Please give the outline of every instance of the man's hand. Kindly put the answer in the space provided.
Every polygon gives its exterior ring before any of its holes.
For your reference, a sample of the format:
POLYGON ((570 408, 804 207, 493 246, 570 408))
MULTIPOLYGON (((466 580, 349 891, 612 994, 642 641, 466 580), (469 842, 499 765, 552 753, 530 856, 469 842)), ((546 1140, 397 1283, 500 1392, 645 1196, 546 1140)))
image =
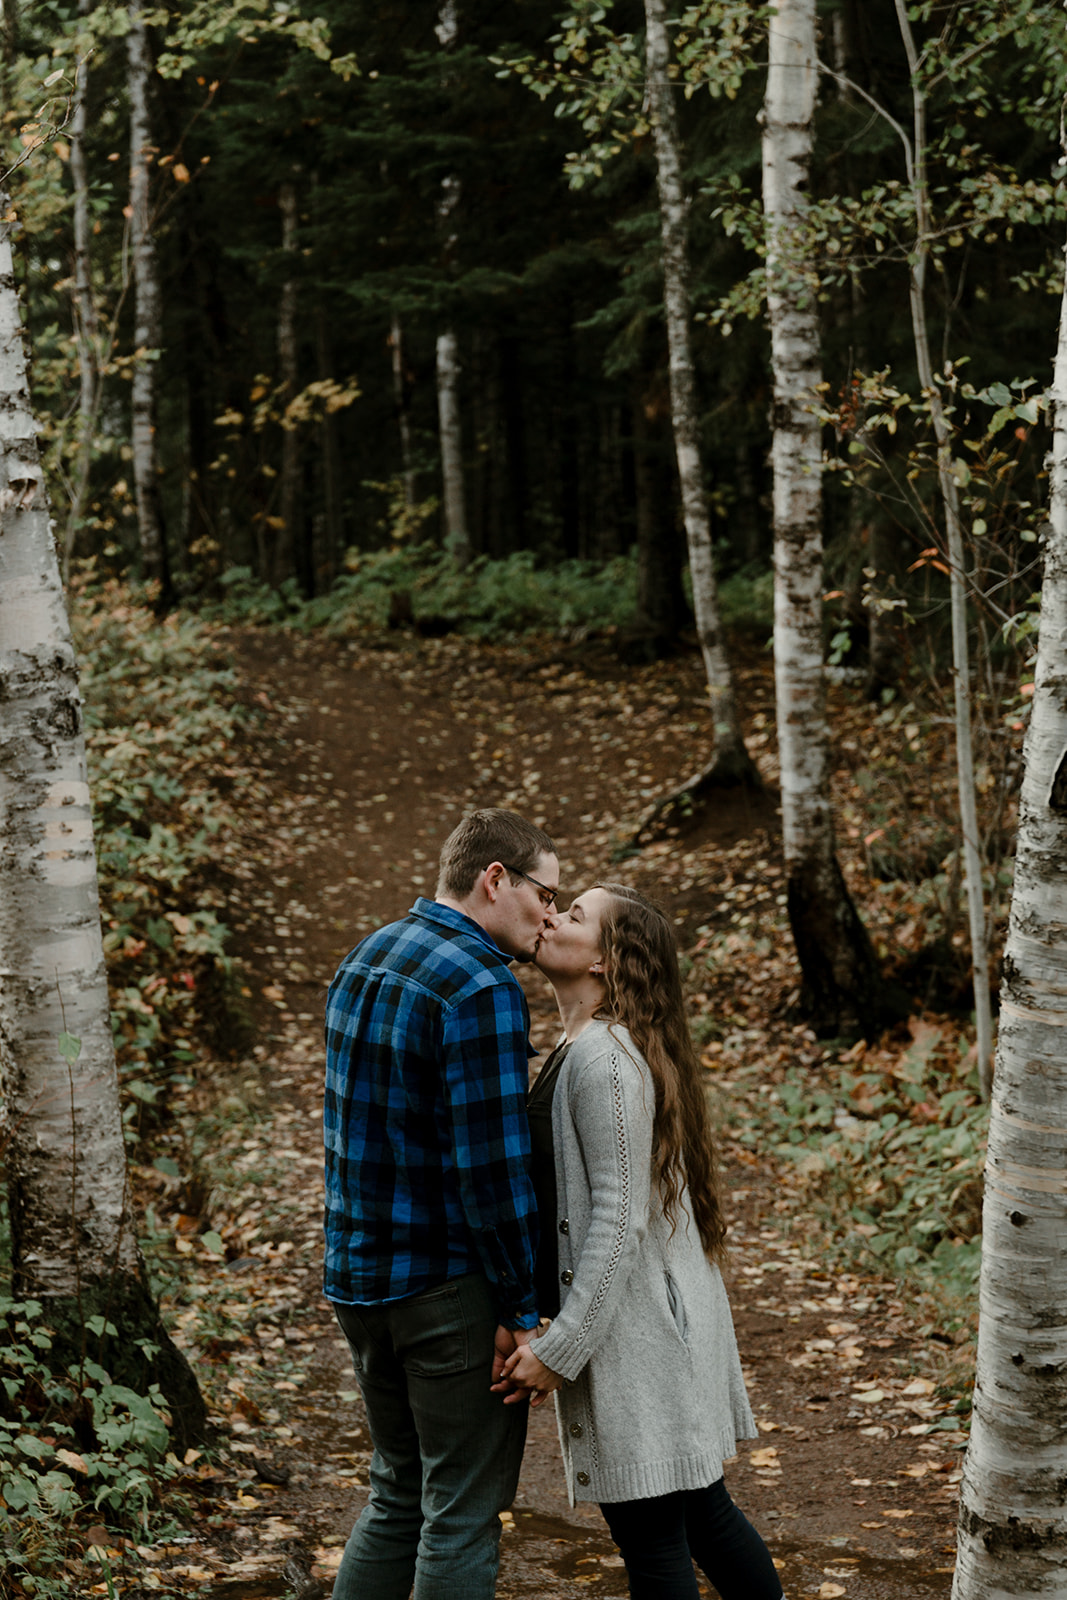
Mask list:
POLYGON ((528 1344, 530 1340, 538 1335, 540 1329, 510 1329, 498 1324, 494 1338, 494 1357, 492 1367, 491 1391, 500 1393, 514 1400, 525 1398, 529 1391, 519 1387, 514 1379, 504 1376, 505 1366, 518 1350, 528 1344))
POLYGON ((517 1348, 516 1332, 498 1324, 494 1337, 494 1354, 492 1366, 492 1388, 496 1388, 501 1381, 505 1363, 517 1348))

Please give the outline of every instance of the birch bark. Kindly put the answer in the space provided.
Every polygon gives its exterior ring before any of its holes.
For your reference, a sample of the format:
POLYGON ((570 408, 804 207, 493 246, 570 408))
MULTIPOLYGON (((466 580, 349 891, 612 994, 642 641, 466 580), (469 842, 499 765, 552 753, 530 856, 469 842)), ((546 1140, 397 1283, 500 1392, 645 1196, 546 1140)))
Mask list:
POLYGON ((405 366, 403 328, 398 313, 394 310, 391 314, 389 340, 394 398, 401 449, 401 469, 405 509, 411 512, 416 504, 416 478, 409 412, 410 406, 405 366))
POLYGON ((969 916, 976 1023, 978 1072, 985 1098, 989 1097, 992 1065, 992 1022, 984 896, 972 739, 972 681, 969 654, 966 596, 967 574, 959 500, 953 467, 951 432, 934 378, 925 310, 925 279, 931 233, 926 168, 926 102, 920 74, 920 64, 905 0, 895 0, 898 22, 909 65, 913 108, 913 143, 908 162, 908 175, 916 212, 916 241, 909 259, 909 289, 913 339, 920 382, 929 406, 937 446, 938 478, 945 518, 949 558, 958 793, 969 916))
POLYGON ((821 367, 816 274, 805 238, 805 199, 809 181, 817 87, 815 0, 779 0, 769 22, 769 67, 763 117, 763 191, 773 372, 774 638, 777 731, 780 756, 783 833, 789 915, 802 975, 804 1011, 820 1027, 839 1032, 878 1011, 881 989, 874 952, 851 899, 836 857, 829 787, 830 744, 826 713, 823 634, 822 447, 816 404, 821 367))
MULTIPOLYGON (((297 285, 291 273, 283 283, 279 303, 277 333, 281 400, 283 410, 281 458, 279 480, 279 526, 274 546, 271 580, 276 588, 293 573, 299 496, 299 446, 297 428, 283 412, 298 392, 298 352, 296 326, 297 285)), ((288 180, 280 185, 278 202, 282 223, 282 252, 293 258, 297 247, 298 203, 295 182, 288 180)))
POLYGON ((156 424, 156 362, 162 341, 162 314, 158 267, 150 208, 150 167, 154 156, 149 108, 149 83, 152 70, 151 50, 139 0, 130 0, 127 41, 128 87, 130 102, 130 180, 131 248, 135 286, 135 359, 132 383, 132 460, 144 576, 159 581, 163 603, 170 603, 170 582, 160 490, 156 424))
MULTIPOLYGON (((92 445, 97 403, 98 367, 98 326, 91 280, 89 185, 85 153, 86 113, 89 68, 87 58, 76 68, 76 81, 70 128, 70 163, 73 193, 74 272, 74 318, 79 370, 79 395, 76 457, 72 475, 72 487, 63 546, 64 582, 68 582, 75 543, 87 503, 92 461, 92 445)), ((89 16, 94 0, 79 0, 79 17, 89 16)))
MULTIPOLYGON (((443 497, 445 517, 445 547, 461 567, 468 564, 472 553, 468 526, 463 461, 460 386, 461 367, 458 338, 454 328, 446 328, 439 334, 436 344, 436 369, 443 497)), ((457 214, 461 193, 460 179, 450 173, 442 182, 437 209, 438 226, 443 238, 443 250, 446 267, 451 267, 458 242, 457 214)), ((447 53, 455 47, 459 34, 459 16, 457 0, 443 0, 435 32, 442 47, 447 53)))
POLYGON ((687 200, 683 182, 679 135, 670 79, 670 54, 664 0, 645 0, 647 85, 653 125, 661 222, 665 313, 668 335, 672 415, 697 629, 708 685, 715 739, 712 764, 699 781, 759 781, 745 747, 733 679, 724 647, 712 550, 709 514, 701 464, 692 344, 688 254, 687 200))
POLYGON ((51 1322, 77 1347, 90 1314, 104 1309, 125 1343, 114 1350, 113 1377, 124 1362, 147 1369, 135 1338, 147 1337, 163 1347, 152 1375, 172 1398, 180 1431, 187 1437, 203 1425, 203 1407, 192 1374, 161 1328, 144 1282, 128 1206, 125 1156, 100 925, 94 845, 77 674, 37 445, 11 254, 11 223, 0 221, 0 1068, 9 1122, 7 1147, 15 1292, 45 1300, 51 1322))
POLYGON ((436 364, 439 432, 445 517, 445 547, 462 567, 469 562, 471 554, 469 534, 467 528, 466 498, 463 465, 460 383, 461 367, 457 334, 448 328, 438 336, 436 343, 436 364))
POLYGON ((1067 841, 1067 299, 1063 296, 1052 390, 1054 425, 1050 480, 1050 531, 1045 550, 1037 666, 1030 725, 1026 738, 1012 907, 1002 975, 999 1034, 986 1168, 978 1352, 972 1426, 962 1481, 953 1600, 1019 1600, 1063 1594, 1067 1569, 1067 1231, 1067 841))

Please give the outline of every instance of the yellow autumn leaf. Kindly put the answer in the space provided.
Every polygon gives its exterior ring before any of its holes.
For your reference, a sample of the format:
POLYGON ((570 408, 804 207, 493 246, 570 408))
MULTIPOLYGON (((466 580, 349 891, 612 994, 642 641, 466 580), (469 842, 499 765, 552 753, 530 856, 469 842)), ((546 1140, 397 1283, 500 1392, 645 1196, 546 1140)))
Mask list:
POLYGON ((191 177, 188 169, 182 162, 176 162, 173 167, 173 174, 176 180, 181 183, 187 183, 191 177))
POLYGON ((776 1447, 765 1447, 751 1452, 749 1459, 754 1466, 761 1467, 778 1465, 778 1451, 776 1447))
POLYGON ((824 1582, 817 1592, 821 1600, 838 1600, 838 1597, 846 1595, 846 1590, 844 1586, 831 1582, 824 1582))

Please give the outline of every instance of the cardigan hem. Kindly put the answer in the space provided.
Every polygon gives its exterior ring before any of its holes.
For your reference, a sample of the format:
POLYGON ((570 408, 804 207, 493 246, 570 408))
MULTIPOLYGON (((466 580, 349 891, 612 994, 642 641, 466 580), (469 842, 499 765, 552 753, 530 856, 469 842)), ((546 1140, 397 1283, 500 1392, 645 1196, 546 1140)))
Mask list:
MULTIPOLYGON (((601 1503, 612 1503, 653 1498, 707 1487, 723 1477, 723 1462, 736 1454, 737 1438, 732 1428, 726 1428, 720 1436, 718 1452, 706 1450, 697 1454, 671 1459, 620 1465, 594 1472, 590 1484, 577 1490, 571 1469, 567 1473, 571 1504, 586 1500, 601 1503)), ((740 1436, 748 1439, 757 1436, 754 1431, 740 1436)))

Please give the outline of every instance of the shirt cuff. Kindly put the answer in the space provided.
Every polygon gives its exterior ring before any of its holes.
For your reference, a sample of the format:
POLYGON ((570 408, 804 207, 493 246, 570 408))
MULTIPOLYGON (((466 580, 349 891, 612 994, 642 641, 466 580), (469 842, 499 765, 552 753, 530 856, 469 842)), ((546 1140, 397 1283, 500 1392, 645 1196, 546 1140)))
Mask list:
POLYGON ((520 1313, 504 1320, 504 1326, 514 1331, 531 1331, 539 1326, 539 1314, 535 1311, 520 1313))

